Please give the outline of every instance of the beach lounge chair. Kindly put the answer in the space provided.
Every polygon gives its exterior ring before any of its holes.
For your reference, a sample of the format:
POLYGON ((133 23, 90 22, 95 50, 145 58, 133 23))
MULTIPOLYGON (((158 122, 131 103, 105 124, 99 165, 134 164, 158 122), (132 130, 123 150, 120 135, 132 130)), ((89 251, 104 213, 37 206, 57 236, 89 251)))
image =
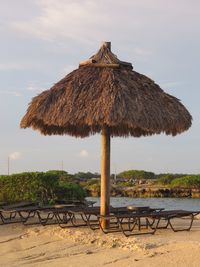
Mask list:
POLYGON ((161 208, 151 208, 147 206, 129 206, 125 208, 118 208, 120 209, 115 208, 111 211, 109 216, 104 216, 98 215, 99 226, 104 233, 123 232, 126 236, 142 234, 154 234, 155 230, 153 228, 152 223, 151 225, 147 219, 147 215, 153 212, 157 213, 165 209, 161 208), (109 225, 111 225, 112 226, 107 229, 103 229, 101 226, 101 222, 102 218, 103 218, 109 221, 109 225), (144 228, 148 230, 148 231, 144 232, 141 232, 142 228, 144 228), (135 231, 132 230, 137 230, 137 232, 135 231), (151 230, 149 231, 149 227, 151 230))
MULTIPOLYGON (((71 226, 77 227, 84 226, 88 226, 92 229, 95 230, 93 229, 99 228, 98 218, 97 217, 100 213, 100 208, 99 206, 93 207, 82 206, 78 207, 66 208, 61 209, 57 209, 52 212, 54 212, 57 219, 58 224, 63 228, 68 227, 70 222, 71 226)), ((110 207, 110 209, 115 209, 112 207, 110 207)))
POLYGON ((148 216, 149 223, 151 218, 152 220, 151 224, 153 228, 153 224, 154 225, 156 220, 159 220, 159 224, 157 225, 156 229, 165 229, 169 227, 175 232, 182 231, 188 231, 191 229, 195 216, 199 214, 200 212, 200 211, 196 211, 180 210, 166 210, 156 213, 151 213, 149 217, 148 216), (188 225, 185 225, 177 227, 174 222, 175 222, 176 219, 180 219, 184 220, 184 223, 187 219, 188 225), (164 226, 160 226, 160 222, 164 220, 165 224, 164 226))
POLYGON ((72 208, 76 206, 73 204, 57 204, 55 205, 48 205, 40 206, 32 208, 31 207, 27 208, 24 208, 17 211, 21 218, 22 218, 22 222, 26 225, 29 224, 40 224, 44 226, 48 223, 49 224, 54 224, 56 223, 56 219, 55 214, 56 216, 57 212, 64 209, 65 210, 69 210, 67 209, 72 208), (34 218, 34 221, 29 222, 27 221, 31 218, 34 218))
MULTIPOLYGON (((63 201, 59 203, 61 204, 51 205, 45 205, 41 206, 34 202, 25 202, 15 203, 11 205, 7 205, 2 207, 0 211, 0 216, 1 224, 10 223, 14 223, 21 222, 25 225, 30 224, 40 224, 45 225, 48 223, 57 223, 55 222, 56 218, 55 215, 61 219, 62 214, 59 215, 58 211, 65 208, 66 212, 68 208, 79 207, 87 207, 92 205, 96 202, 90 201, 69 200, 67 201, 63 201), (31 223, 29 219, 33 219, 34 218, 31 223)), ((62 219, 66 221, 66 216, 62 219)))
POLYGON ((95 207, 79 206, 81 207, 63 208, 65 209, 56 210, 54 211, 58 224, 63 228, 68 227, 70 222, 71 227, 72 226, 77 227, 84 226, 88 226, 93 223, 94 225, 98 224, 97 215, 100 214, 100 208, 99 206, 95 207))
MULTIPOLYGON (((93 207, 92 206, 97 202, 89 201, 76 201, 72 200, 74 201, 68 201, 61 204, 52 205, 39 207, 35 212, 35 215, 38 219, 38 223, 45 225, 50 221, 54 221, 54 223, 62 224, 66 224, 65 225, 71 222, 72 226, 80 226, 85 225, 85 223, 76 225, 76 219, 73 212, 78 211, 76 212, 81 211, 90 208, 92 208, 97 209, 93 207)), ((81 219, 84 220, 84 218, 81 219)))
MULTIPOLYGON (((53 222, 53 219, 55 219, 55 210, 59 210, 65 207, 66 208, 70 208, 78 206, 79 207, 87 207, 92 206, 96 202, 91 201, 83 200, 85 201, 73 200, 69 200, 67 201, 63 201, 58 204, 54 205, 48 205, 40 206, 37 202, 27 201, 19 202, 11 204, 9 204, 1 203, 0 212, 0 224, 16 223, 21 222, 25 224, 35 224, 39 223, 43 225, 45 225, 49 222, 53 222), (29 219, 33 219, 32 218, 35 220, 30 223, 29 219)), ((61 214, 60 217, 61 219, 61 214)))
POLYGON ((69 207, 71 208, 76 205, 70 204, 49 205, 43 206, 37 205, 37 204, 29 206, 27 205, 20 206, 19 204, 14 204, 16 205, 9 205, 5 206, 1 209, 0 210, 0 214, 1 224, 4 224, 22 222, 24 225, 29 224, 37 224, 39 223, 43 225, 47 224, 47 222, 53 220, 55 216, 56 215, 52 212, 56 209, 58 210, 64 207, 69 207), (28 223, 28 220, 34 218, 34 221, 28 223))
MULTIPOLYGON (((59 224, 62 228, 64 228, 68 226, 69 222, 75 227, 80 226, 89 226, 92 230, 99 229, 99 224, 100 208, 101 207, 98 206, 94 207, 77 207, 70 209, 55 210, 54 212, 56 213, 57 220, 59 224)), ((138 207, 134 206, 128 207, 114 207, 110 206, 110 214, 115 214, 115 215, 119 214, 130 213, 137 211, 138 212, 143 212, 147 210, 150 211, 155 211, 155 209, 151 209, 148 207, 138 207)), ((116 222, 111 222, 112 226, 116 227, 116 222)))
POLYGON ((0 210, 0 214, 1 224, 16 223, 23 221, 21 216, 18 216, 18 210, 29 209, 27 208, 34 209, 37 207, 38 203, 29 201, 25 201, 23 202, 19 202, 11 204, 2 205, 1 209, 0 210))
POLYGON ((99 224, 101 228, 104 233, 109 233, 115 231, 121 231, 126 237, 134 235, 149 234, 154 234, 158 229, 162 229, 170 227, 174 232, 183 231, 188 231, 191 229, 193 221, 195 216, 200 213, 200 211, 173 210, 158 210, 152 211, 151 209, 143 212, 137 212, 118 214, 113 214, 109 216, 103 218, 111 221, 114 220, 117 226, 116 229, 103 229, 101 226, 101 216, 98 216, 99 220, 99 224), (176 219, 183 219, 188 221, 188 225, 177 228, 173 222, 176 219), (165 226, 160 226, 161 220, 166 222, 165 226), (145 222, 142 226, 141 222, 142 218, 145 222))

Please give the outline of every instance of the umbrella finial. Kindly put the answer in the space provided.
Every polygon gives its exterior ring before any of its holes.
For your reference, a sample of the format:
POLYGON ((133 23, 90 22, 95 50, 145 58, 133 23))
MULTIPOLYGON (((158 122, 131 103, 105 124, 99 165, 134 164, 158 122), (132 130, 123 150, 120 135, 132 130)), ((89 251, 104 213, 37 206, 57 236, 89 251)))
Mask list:
POLYGON ((131 63, 125 62, 118 59, 116 55, 114 55, 111 51, 111 42, 103 41, 101 46, 98 52, 94 55, 88 60, 82 61, 79 63, 79 67, 86 66, 96 67, 101 68, 120 68, 120 66, 127 67, 131 69, 133 68, 131 63))
POLYGON ((111 42, 109 42, 103 41, 102 43, 102 47, 103 46, 107 48, 111 51, 111 42))

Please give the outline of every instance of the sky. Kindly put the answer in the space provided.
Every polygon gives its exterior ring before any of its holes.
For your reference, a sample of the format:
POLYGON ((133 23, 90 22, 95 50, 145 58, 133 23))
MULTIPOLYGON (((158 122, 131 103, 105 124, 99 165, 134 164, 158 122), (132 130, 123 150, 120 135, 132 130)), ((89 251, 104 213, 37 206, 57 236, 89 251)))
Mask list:
POLYGON ((192 127, 187 131, 175 137, 163 135, 155 135, 150 137, 132 138, 111 138, 111 171, 118 173, 124 170, 133 169, 141 169, 158 173, 200 173, 200 114, 199 101, 200 97, 199 82, 200 60, 200 0, 194 0, 114 0, 16 0, 0 0, 0 174, 8 174, 8 156, 10 160, 10 173, 29 171, 44 171, 63 168, 70 173, 82 171, 100 172, 100 135, 96 135, 83 139, 67 136, 43 136, 38 132, 31 129, 20 129, 19 124, 32 98, 50 87, 78 66, 79 62, 88 58, 98 51, 102 41, 112 41, 112 50, 121 60, 131 62, 135 70, 148 76, 161 86, 164 91, 179 98, 190 112, 193 118, 192 127))

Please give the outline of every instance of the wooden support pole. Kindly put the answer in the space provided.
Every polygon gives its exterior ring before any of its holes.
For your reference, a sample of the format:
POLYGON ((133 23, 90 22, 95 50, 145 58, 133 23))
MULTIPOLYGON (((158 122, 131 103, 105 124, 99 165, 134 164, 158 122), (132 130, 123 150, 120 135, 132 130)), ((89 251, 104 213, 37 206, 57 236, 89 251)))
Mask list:
POLYGON ((101 223, 103 229, 109 228, 109 220, 104 219, 105 216, 109 215, 110 207, 110 133, 108 128, 103 128, 101 134, 101 214, 102 218, 101 223))

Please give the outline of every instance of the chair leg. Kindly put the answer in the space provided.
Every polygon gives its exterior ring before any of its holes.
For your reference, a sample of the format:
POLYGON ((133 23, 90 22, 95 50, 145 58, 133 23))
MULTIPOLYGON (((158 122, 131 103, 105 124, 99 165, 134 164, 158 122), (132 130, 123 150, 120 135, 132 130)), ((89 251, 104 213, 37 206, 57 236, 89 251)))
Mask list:
POLYGON ((134 218, 129 218, 128 221, 128 228, 131 233, 138 224, 138 228, 140 228, 139 224, 138 223, 137 219, 134 218), (132 219, 132 221, 130 220, 132 219))
MULTIPOLYGON (((91 215, 90 214, 87 218, 86 224, 87 222, 88 227, 90 227, 90 229, 94 231, 95 230, 99 229, 100 228, 99 223, 99 222, 98 218, 94 219, 91 219, 91 215)), ((94 215, 92 216, 96 216, 96 217, 98 216, 94 215)))
MULTIPOLYGON (((140 224, 138 228, 139 232, 133 232, 133 231, 135 227, 132 228, 132 231, 126 230, 123 226, 123 225, 119 219, 119 222, 120 228, 123 234, 127 237, 137 235, 141 235, 154 234, 158 228, 160 220, 160 217, 158 220, 154 228, 152 227, 151 223, 148 222, 148 218, 145 219, 147 219, 146 224, 147 222, 147 230, 149 226, 150 227, 152 231, 145 232, 141 232, 141 229, 140 224)), ((140 219, 139 217, 138 219, 140 219)))
POLYGON ((154 229, 155 228, 154 223, 155 225, 156 220, 159 218, 159 219, 159 223, 161 220, 166 221, 166 225, 162 226, 157 226, 157 229, 167 229, 169 225, 169 219, 167 218, 162 219, 164 218, 160 218, 158 217, 158 218, 153 218, 153 222, 149 222, 148 225, 152 228, 150 229, 154 229))
MULTIPOLYGON (((18 219, 14 220, 12 220, 16 218, 17 212, 15 211, 11 211, 10 210, 9 215, 5 216, 2 211, 1 214, 1 218, 2 224, 9 224, 14 223, 18 223, 21 221, 18 219)), ((9 212, 5 211, 6 214, 9 212)))
POLYGON ((0 213, 0 218, 1 222, 0 225, 3 225, 4 223, 3 217, 1 211, 0 213))
POLYGON ((174 232, 185 231, 190 231, 191 228, 193 223, 194 217, 194 216, 192 213, 190 217, 191 217, 191 220, 189 226, 185 228, 180 229, 176 229, 173 225, 171 221, 172 218, 169 218, 169 224, 171 228, 174 232))
POLYGON ((25 212, 26 214, 26 215, 25 217, 24 212, 18 211, 18 213, 20 217, 23 224, 26 225, 26 224, 29 219, 30 218, 34 218, 34 217, 36 213, 35 211, 29 211, 25 212))
POLYGON ((38 211, 38 217, 39 221, 41 224, 41 225, 45 226, 49 220, 53 220, 53 219, 55 216, 55 214, 51 212, 48 212, 47 217, 45 218, 42 217, 38 211))
POLYGON ((81 218, 84 223, 77 223, 77 221, 76 214, 74 213, 72 213, 71 220, 72 226, 76 227, 87 226, 87 223, 88 219, 86 214, 82 215, 84 214, 80 214, 78 213, 81 217, 81 218))
POLYGON ((121 230, 119 224, 119 219, 117 218, 113 218, 117 220, 113 223, 111 223, 115 225, 114 226, 107 228, 109 229, 105 229, 102 227, 101 220, 102 216, 98 216, 99 227, 102 231, 103 233, 108 234, 108 233, 121 232, 121 230))
POLYGON ((68 224, 70 221, 71 223, 71 218, 72 214, 66 213, 61 213, 63 214, 59 213, 55 213, 55 217, 57 222, 61 228, 64 228, 69 227, 68 224), (63 217, 60 216, 63 215, 63 217))

